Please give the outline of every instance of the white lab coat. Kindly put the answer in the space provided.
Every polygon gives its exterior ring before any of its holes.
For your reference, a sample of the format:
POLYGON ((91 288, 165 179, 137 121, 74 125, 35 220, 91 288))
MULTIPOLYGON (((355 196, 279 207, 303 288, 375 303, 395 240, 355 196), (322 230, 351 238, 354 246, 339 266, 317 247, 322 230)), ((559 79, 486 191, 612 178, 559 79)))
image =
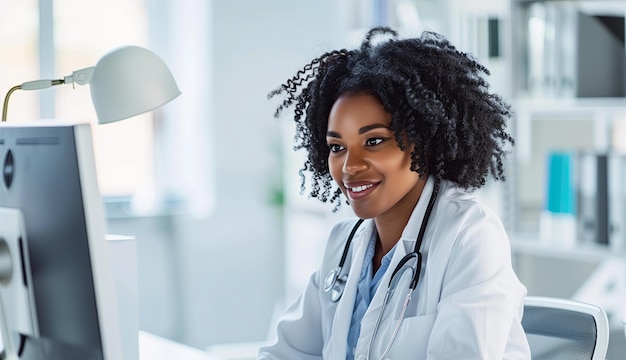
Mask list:
MULTIPOLYGON (((422 244, 423 263, 418 286, 414 293, 400 331, 387 359, 530 359, 530 352, 521 321, 526 290, 512 269, 509 240, 499 219, 494 213, 452 182, 442 181, 439 195, 431 215, 422 244)), ((368 243, 374 235, 374 221, 366 220, 356 233, 343 271, 350 269, 345 291, 339 302, 331 302, 329 293, 324 292, 322 283, 329 271, 337 266, 350 231, 356 223, 356 219, 341 222, 332 229, 320 269, 312 275, 303 292, 278 322, 274 342, 260 349, 258 359, 345 359, 348 332, 355 300, 357 285, 368 243)), ((362 321, 360 334, 355 353, 355 359, 365 359, 376 322, 392 271, 402 257, 413 249, 425 210, 435 182, 432 176, 428 181, 395 250, 390 266, 383 278, 362 321)), ((373 358, 378 359, 389 338, 398 318, 399 300, 392 301, 387 308, 374 345, 373 358)), ((408 285, 401 284, 397 292, 404 299, 408 285)))

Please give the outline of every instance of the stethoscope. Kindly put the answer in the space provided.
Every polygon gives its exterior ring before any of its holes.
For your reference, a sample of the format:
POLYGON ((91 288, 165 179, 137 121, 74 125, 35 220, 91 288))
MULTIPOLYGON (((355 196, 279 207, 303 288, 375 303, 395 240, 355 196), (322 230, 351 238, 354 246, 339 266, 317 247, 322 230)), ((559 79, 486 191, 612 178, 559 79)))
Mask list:
MULTIPOLYGON (((412 295, 417 286, 422 263, 421 245, 427 225, 439 191, 440 184, 437 180, 436 182, 424 215, 413 251, 405 255, 399 262, 392 273, 378 318, 373 331, 372 337, 368 351, 367 359, 370 359, 370 355, 383 315, 385 309, 394 292, 400 277, 407 271, 411 271, 411 281, 401 309, 400 315, 389 342, 380 358, 382 359, 389 353, 401 326, 404 316, 412 295)), ((343 294, 347 280, 348 274, 341 275, 352 240, 359 226, 363 223, 363 219, 359 219, 351 231, 349 235, 346 243, 338 266, 330 271, 326 277, 324 283, 324 292, 330 292, 330 301, 337 302, 343 294)))

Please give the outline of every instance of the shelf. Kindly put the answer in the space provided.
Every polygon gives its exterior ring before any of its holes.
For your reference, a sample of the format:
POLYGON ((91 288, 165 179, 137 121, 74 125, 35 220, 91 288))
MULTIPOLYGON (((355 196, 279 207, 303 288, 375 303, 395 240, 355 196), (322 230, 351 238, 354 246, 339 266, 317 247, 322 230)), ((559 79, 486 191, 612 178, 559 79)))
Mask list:
POLYGON ((581 111, 585 112, 594 113, 600 110, 606 110, 626 112, 626 97, 604 97, 572 98, 525 98, 521 97, 513 100, 514 106, 518 108, 528 109, 534 112, 544 112, 550 115, 566 114, 576 114, 581 111))
POLYGON ((512 102, 515 118, 518 160, 527 162, 531 158, 532 142, 531 135, 532 123, 538 119, 560 119, 573 121, 580 120, 592 120, 594 128, 593 137, 593 142, 596 150, 605 151, 612 147, 612 131, 615 122, 626 122, 626 98, 617 97, 613 98, 573 98, 551 99, 518 98, 512 102))

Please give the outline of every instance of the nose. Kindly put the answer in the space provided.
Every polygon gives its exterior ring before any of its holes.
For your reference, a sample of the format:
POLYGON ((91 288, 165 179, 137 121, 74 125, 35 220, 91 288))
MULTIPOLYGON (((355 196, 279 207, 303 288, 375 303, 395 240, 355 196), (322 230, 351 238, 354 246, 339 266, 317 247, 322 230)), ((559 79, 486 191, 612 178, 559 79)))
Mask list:
POLYGON ((368 169, 369 165, 366 159, 360 151, 348 151, 344 160, 342 170, 344 174, 355 175, 359 173, 368 169))

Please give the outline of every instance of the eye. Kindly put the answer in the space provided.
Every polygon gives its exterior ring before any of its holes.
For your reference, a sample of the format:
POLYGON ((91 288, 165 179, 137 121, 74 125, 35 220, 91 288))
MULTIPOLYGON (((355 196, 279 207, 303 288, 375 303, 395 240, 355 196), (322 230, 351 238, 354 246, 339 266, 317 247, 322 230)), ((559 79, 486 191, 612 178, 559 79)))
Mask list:
POLYGON ((366 146, 373 146, 378 145, 385 141, 385 139, 383 138, 368 138, 365 143, 366 146))
POLYGON ((344 149, 344 147, 340 145, 336 144, 329 144, 328 147, 329 145, 330 152, 335 153, 340 151, 344 149))

